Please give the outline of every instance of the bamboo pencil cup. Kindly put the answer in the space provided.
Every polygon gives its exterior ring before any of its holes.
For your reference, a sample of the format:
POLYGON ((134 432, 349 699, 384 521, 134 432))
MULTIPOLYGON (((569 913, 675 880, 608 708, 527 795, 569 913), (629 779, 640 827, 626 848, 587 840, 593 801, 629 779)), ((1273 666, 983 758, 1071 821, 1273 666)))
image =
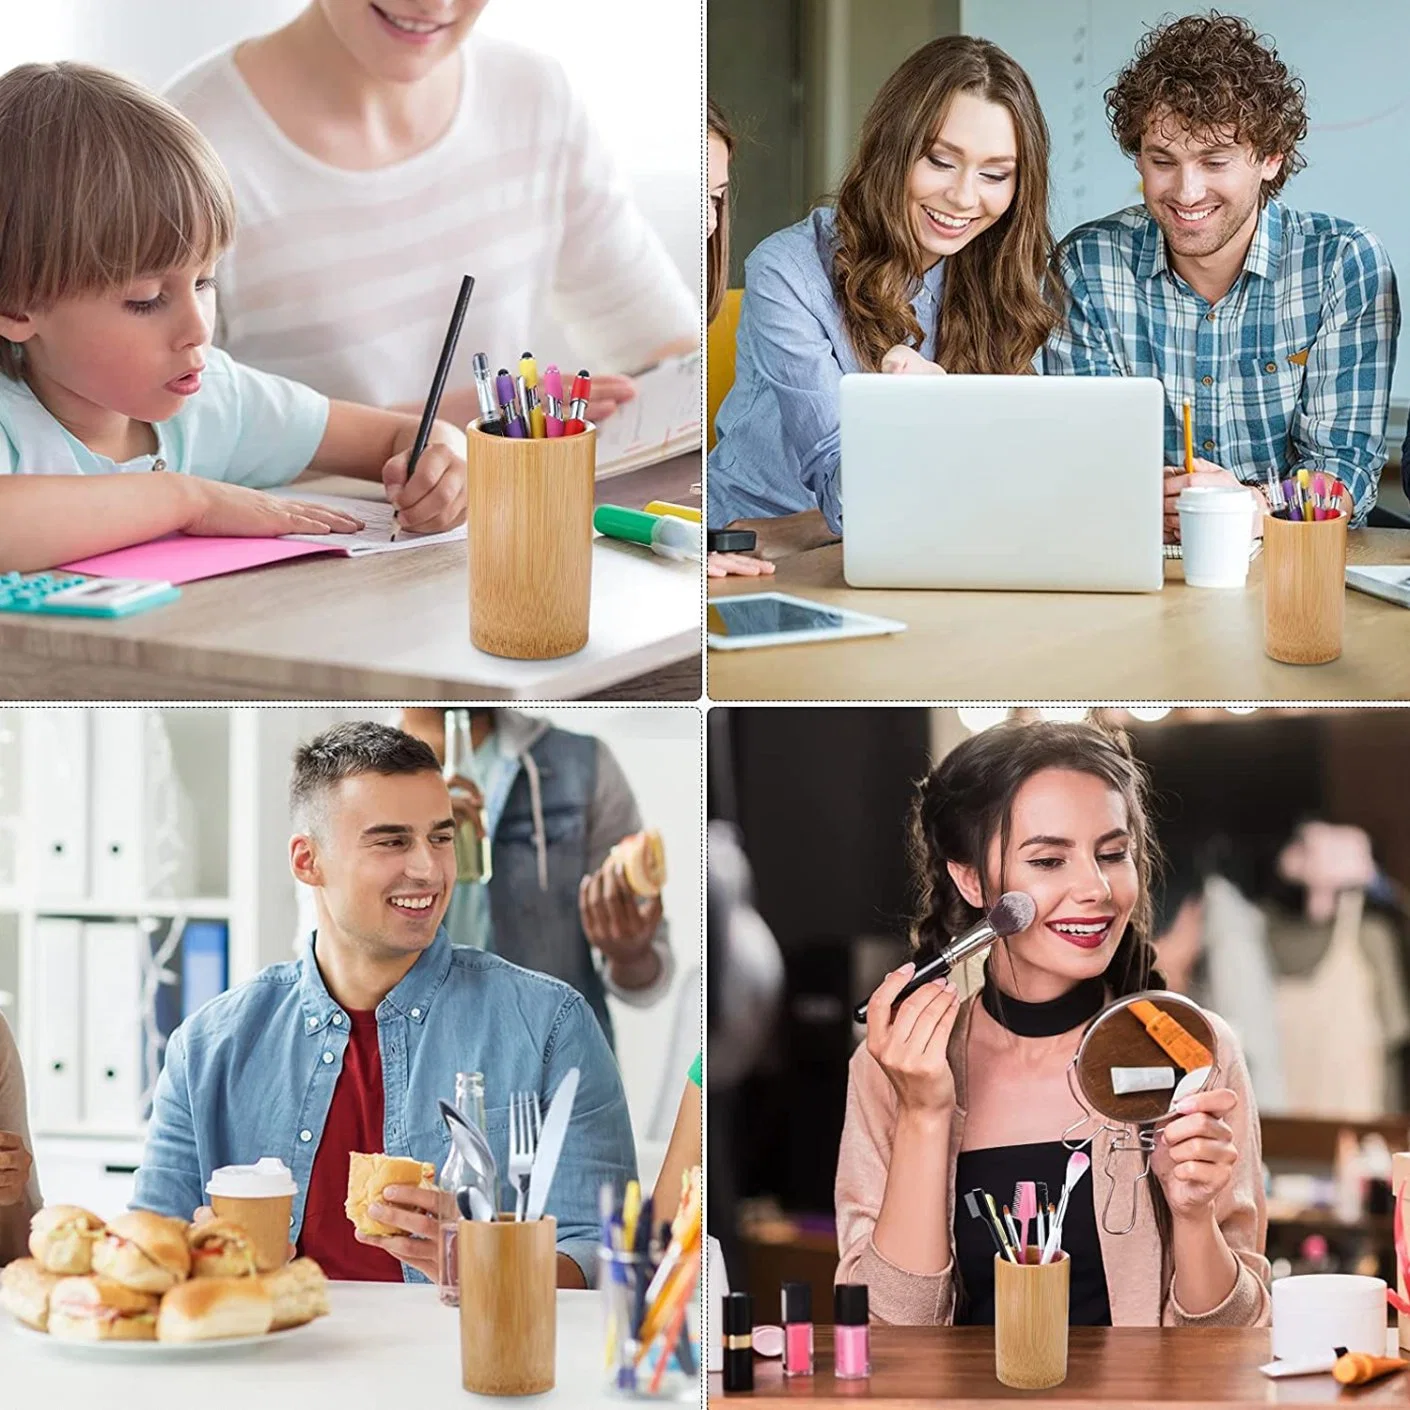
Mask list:
POLYGON ((520 1222, 502 1217, 495 1222, 458 1220, 460 1346, 463 1389, 477 1394, 513 1396, 543 1393, 554 1387, 556 1343, 556 1220, 550 1217, 520 1222))
POLYGON ((595 426, 569 438, 515 439, 484 434, 472 422, 467 428, 467 529, 471 642, 479 649, 502 657, 539 660, 564 656, 582 649, 588 641, 591 594, 592 529, 595 465, 595 426))
POLYGON ((1070 1264, 1066 1252, 1058 1252, 1047 1265, 1036 1262, 1042 1250, 1030 1246, 1026 1254, 1030 1262, 1019 1265, 996 1253, 994 1273, 996 1378, 1007 1386, 1020 1389, 1046 1389, 1063 1383, 1067 1372, 1070 1264))
POLYGON ((1335 518, 1319 521, 1291 521, 1268 517, 1264 519, 1264 560, 1265 651, 1272 659, 1293 664, 1318 664, 1334 660, 1341 655, 1344 621, 1347 517, 1340 512, 1335 518))

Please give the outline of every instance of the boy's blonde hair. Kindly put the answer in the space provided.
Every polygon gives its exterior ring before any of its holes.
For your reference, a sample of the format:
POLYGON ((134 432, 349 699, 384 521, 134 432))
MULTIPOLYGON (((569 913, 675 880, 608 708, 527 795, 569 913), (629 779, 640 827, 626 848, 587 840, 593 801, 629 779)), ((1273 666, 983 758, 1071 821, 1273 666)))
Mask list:
MULTIPOLYGON (((82 63, 20 64, 0 76, 0 311, 13 315, 42 311, 63 297, 121 287, 139 277, 211 259, 231 244, 235 230, 234 200, 228 176, 211 146, 188 119, 165 101, 119 75, 82 63)), ((22 345, 0 338, 0 373, 17 381, 23 373, 22 345)))

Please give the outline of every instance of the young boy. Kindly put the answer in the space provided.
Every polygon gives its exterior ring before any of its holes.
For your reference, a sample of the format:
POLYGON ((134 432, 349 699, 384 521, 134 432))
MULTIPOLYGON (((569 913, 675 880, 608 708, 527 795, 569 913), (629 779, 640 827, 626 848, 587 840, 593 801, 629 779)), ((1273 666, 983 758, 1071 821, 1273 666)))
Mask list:
MULTIPOLYGON (((453 289, 466 269, 479 279, 443 401, 446 416, 461 425, 479 413, 469 365, 476 349, 502 365, 528 346, 535 316, 547 305, 594 371, 589 418, 599 422, 636 393, 629 377, 602 374, 641 367, 699 345, 699 293, 691 294, 634 201, 557 60, 473 31, 487 0, 311 0, 287 25, 205 58, 172 81, 165 92, 211 141, 232 177, 242 224, 235 247, 222 263, 222 321, 216 341, 244 362, 304 381, 332 396, 403 409, 423 394, 414 369, 436 358, 453 289)), ((544 23, 535 6, 516 5, 526 27, 544 23)), ((540 362, 562 362, 567 350, 536 349, 540 362)), ((620 50, 625 75, 633 48, 626 36, 620 50)), ((610 24, 602 14, 584 23, 610 24)))
POLYGON ((1297 148, 1307 129, 1303 86, 1245 20, 1230 15, 1185 15, 1150 32, 1106 96, 1114 135, 1141 175, 1145 203, 1079 227, 1059 246, 1054 262, 1066 317, 1043 353, 1047 373, 1158 376, 1166 386, 1166 538, 1179 538, 1175 499, 1187 485, 1245 485, 1259 495, 1271 475, 1283 480, 1299 468, 1333 473, 1348 490, 1344 505, 1358 525, 1374 505, 1387 450, 1385 433, 1400 313, 1387 250, 1371 232, 1345 219, 1288 209, 1275 198, 1304 161, 1297 148), (1198 455, 1193 476, 1182 474, 1182 400, 1189 398, 1198 455))
POLYGON ((440 422, 408 482, 406 466, 417 417, 330 400, 305 386, 240 365, 210 345, 215 299, 212 265, 234 237, 235 215, 228 179, 213 151, 191 124, 168 104, 117 75, 79 64, 23 64, 0 79, 0 380, 0 571, 31 571, 176 532, 219 535, 350 532, 362 526, 353 516, 264 494, 308 469, 383 481, 404 530, 429 533, 453 527, 465 517, 465 476, 462 433, 440 422))

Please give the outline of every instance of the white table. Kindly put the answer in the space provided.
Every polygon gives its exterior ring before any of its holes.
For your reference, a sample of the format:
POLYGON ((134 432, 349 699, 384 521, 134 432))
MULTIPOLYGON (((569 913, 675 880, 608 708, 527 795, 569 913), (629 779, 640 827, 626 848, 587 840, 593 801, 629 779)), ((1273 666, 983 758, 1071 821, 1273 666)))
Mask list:
MULTIPOLYGON (((599 1406, 620 1410, 632 1403, 608 1392, 602 1370, 603 1320, 597 1292, 558 1291, 557 1384, 551 1393, 518 1401, 470 1395, 461 1388, 458 1311, 440 1306, 435 1289, 427 1285, 339 1282, 330 1285, 330 1315, 299 1331, 265 1345, 158 1363, 71 1353, 16 1334, 7 1315, 0 1330, 0 1405, 6 1410, 124 1410, 198 1407, 202 1410, 382 1410, 432 1410, 474 1402, 562 1407, 599 1406)), ((678 1402, 699 1405, 698 1380, 678 1402)))

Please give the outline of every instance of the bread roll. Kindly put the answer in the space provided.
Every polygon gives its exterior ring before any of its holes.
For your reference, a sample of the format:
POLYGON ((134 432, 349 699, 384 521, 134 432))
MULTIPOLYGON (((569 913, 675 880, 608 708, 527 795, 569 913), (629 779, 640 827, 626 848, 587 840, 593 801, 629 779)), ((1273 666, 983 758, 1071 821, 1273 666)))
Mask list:
POLYGON ((253 1276, 257 1271, 255 1249, 248 1235, 240 1225, 230 1220, 217 1218, 201 1224, 192 1224, 186 1232, 192 1260, 191 1278, 242 1277, 253 1276))
POLYGON ((112 1221, 105 1235, 93 1249, 93 1268, 95 1273, 143 1293, 162 1294, 186 1279, 191 1272, 191 1256, 187 1241, 187 1225, 185 1221, 145 1211, 133 1211, 112 1221))
POLYGON ((270 1329, 274 1302, 260 1279, 253 1277, 222 1278, 204 1277, 178 1285, 162 1298, 156 1332, 158 1341, 191 1342, 265 1335, 270 1329))
POLYGON ((47 1271, 35 1258, 17 1259, 0 1270, 0 1306, 24 1323, 42 1332, 47 1330, 50 1296, 54 1287, 61 1281, 60 1275, 47 1271))
POLYGON ((270 1330, 277 1331, 303 1324, 328 1313, 327 1280, 321 1268, 313 1259, 305 1257, 295 1260, 277 1271, 262 1275, 260 1279, 273 1301, 273 1319, 270 1330))
POLYGON ((625 837, 611 849, 610 856, 622 866, 628 884, 637 896, 647 898, 658 897, 666 880, 666 866, 663 840, 658 830, 650 829, 625 837))
POLYGON ((53 1205, 41 1209, 32 1217, 29 1241, 30 1252, 47 1272, 64 1275, 86 1275, 92 1271, 92 1247, 105 1228, 103 1221, 86 1209, 70 1205, 53 1205))
POLYGON ((60 1279, 51 1292, 48 1325, 49 1333, 56 1337, 77 1340, 155 1340, 158 1298, 134 1290, 108 1279, 90 1276, 60 1279))
POLYGON ((379 1200, 387 1186, 400 1185, 423 1188, 435 1188, 436 1169, 433 1165, 408 1158, 377 1154, 354 1153, 350 1154, 348 1194, 344 1210, 358 1231, 366 1236, 388 1237, 403 1234, 404 1230, 381 1223, 367 1215, 368 1207, 379 1200))

